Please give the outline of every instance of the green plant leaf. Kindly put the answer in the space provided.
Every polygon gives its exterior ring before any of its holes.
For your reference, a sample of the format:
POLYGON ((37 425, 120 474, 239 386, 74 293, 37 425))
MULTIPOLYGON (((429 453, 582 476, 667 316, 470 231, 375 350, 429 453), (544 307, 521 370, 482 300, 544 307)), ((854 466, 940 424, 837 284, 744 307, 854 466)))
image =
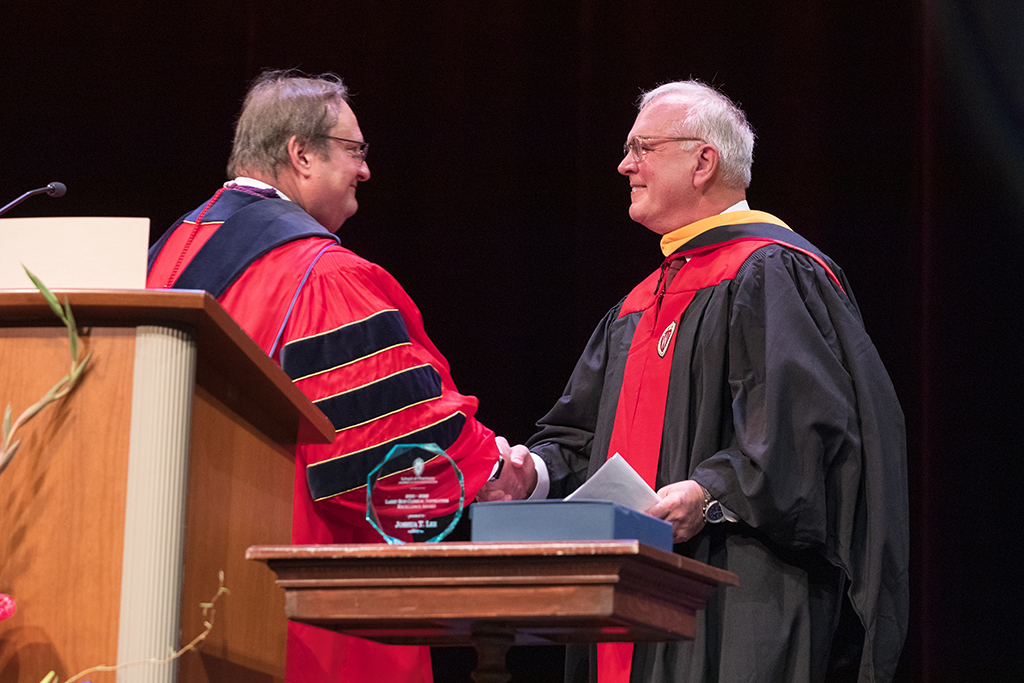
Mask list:
POLYGON ((65 315, 57 299, 43 283, 26 267, 22 264, 23 268, 30 279, 43 295, 50 307, 58 317, 66 324, 66 320, 65 315))
POLYGON ((6 452, 0 451, 0 474, 4 471, 17 451, 20 444, 20 440, 17 440, 7 448, 6 452))
POLYGON ((69 382, 72 386, 77 383, 88 362, 91 357, 92 351, 90 351, 81 361, 74 364, 73 365, 69 378, 69 382))
MULTIPOLYGON (((0 473, 4 472, 20 445, 20 439, 8 444, 17 429, 30 420, 50 403, 68 394, 75 386, 91 356, 91 352, 79 363, 79 341, 76 324, 70 305, 70 301, 66 298, 63 308, 50 290, 22 263, 23 268, 30 279, 44 297, 51 309, 67 328, 71 355, 71 367, 70 374, 58 381, 42 399, 22 413, 17 422, 12 424, 11 417, 11 405, 6 406, 0 443, 0 473)), ((54 679, 55 674, 51 672, 44 682, 54 679)))
POLYGON ((78 357, 78 338, 76 326, 73 314, 70 305, 69 301, 66 297, 65 302, 65 323, 67 327, 69 338, 70 351, 72 362, 76 361, 78 357))

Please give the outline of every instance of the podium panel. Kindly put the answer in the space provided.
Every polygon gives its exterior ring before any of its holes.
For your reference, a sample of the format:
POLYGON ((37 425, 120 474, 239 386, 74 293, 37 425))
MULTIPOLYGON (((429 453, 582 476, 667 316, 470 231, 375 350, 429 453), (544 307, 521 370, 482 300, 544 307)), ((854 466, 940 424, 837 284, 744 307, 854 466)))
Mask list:
POLYGON ((250 681, 257 683, 283 681, 287 630, 283 590, 274 588, 274 574, 267 568, 244 559, 251 538, 276 538, 275 543, 290 543, 291 532, 294 461, 294 447, 282 447, 249 425, 233 419, 231 411, 208 392, 199 387, 194 398, 192 445, 187 496, 190 503, 186 521, 185 562, 186 580, 181 602, 182 641, 201 633, 204 627, 199 603, 208 602, 218 589, 218 572, 223 569, 229 594, 217 600, 213 630, 199 651, 187 653, 181 659, 179 678, 181 682, 250 681))
MULTIPOLYGON (((0 592, 14 596, 19 609, 13 617, 0 623, 0 679, 6 683, 38 683, 48 671, 55 670, 62 681, 86 667, 117 661, 117 653, 131 405, 115 398, 131 395, 135 334, 127 329, 93 328, 86 342, 94 354, 88 378, 76 390, 71 401, 58 402, 41 413, 21 431, 22 445, 0 479, 0 592)), ((11 402, 15 418, 68 372, 69 360, 67 335, 63 328, 0 328, 0 410, 11 402)))

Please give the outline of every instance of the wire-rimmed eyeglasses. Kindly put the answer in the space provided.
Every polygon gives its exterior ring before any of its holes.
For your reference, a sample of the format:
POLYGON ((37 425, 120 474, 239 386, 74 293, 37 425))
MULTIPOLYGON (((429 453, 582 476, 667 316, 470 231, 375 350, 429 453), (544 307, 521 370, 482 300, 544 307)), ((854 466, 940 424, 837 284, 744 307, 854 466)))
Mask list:
POLYGON ((705 142, 703 139, 690 137, 653 136, 639 135, 635 135, 628 140, 623 147, 623 155, 631 154, 637 163, 641 161, 644 155, 652 146, 651 141, 663 142, 674 141, 688 141, 705 142))
POLYGON ((321 137, 344 142, 353 144, 359 147, 346 150, 355 158, 359 158, 362 162, 366 160, 369 146, 367 142, 347 139, 328 135, 322 135, 321 137))

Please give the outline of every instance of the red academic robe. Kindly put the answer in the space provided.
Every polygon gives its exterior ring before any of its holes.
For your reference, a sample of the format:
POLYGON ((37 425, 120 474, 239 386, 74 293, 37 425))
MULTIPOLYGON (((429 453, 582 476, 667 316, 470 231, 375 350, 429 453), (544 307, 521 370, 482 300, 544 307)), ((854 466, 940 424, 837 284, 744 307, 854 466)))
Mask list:
MULTIPOLYGON (((292 203, 230 188, 184 218, 151 249, 148 288, 180 287, 208 289, 257 344, 286 370, 301 390, 331 418, 337 431, 334 444, 297 446, 292 542, 296 544, 379 543, 383 539, 365 520, 367 473, 398 443, 438 443, 459 466, 465 478, 466 500, 471 501, 499 457, 492 432, 475 420, 476 398, 458 393, 447 362, 427 336, 418 308, 390 273, 337 244, 337 240, 292 203)), ((289 623, 288 683, 432 681, 429 648, 386 646, 308 626, 289 623)))

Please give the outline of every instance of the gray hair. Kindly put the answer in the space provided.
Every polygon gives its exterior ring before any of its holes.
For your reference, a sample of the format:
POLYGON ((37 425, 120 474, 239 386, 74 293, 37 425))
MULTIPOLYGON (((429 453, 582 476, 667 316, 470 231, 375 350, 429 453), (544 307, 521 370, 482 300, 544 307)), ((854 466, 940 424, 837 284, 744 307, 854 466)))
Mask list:
POLYGON ((288 160, 288 142, 293 135, 310 143, 315 151, 325 158, 329 157, 329 141, 324 138, 337 123, 341 102, 348 102, 348 92, 340 77, 331 73, 314 76, 308 76, 296 70, 277 70, 263 72, 252 84, 246 96, 236 126, 233 146, 227 169, 229 178, 257 171, 276 178, 278 168, 288 160))
POLYGON ((692 80, 666 83, 642 95, 639 105, 641 112, 652 100, 665 95, 676 95, 685 100, 685 116, 678 122, 679 130, 676 134, 698 137, 715 146, 719 151, 721 178, 726 185, 748 187, 751 180, 751 168, 753 159, 754 133, 743 111, 727 97, 715 89, 699 81, 692 80))

